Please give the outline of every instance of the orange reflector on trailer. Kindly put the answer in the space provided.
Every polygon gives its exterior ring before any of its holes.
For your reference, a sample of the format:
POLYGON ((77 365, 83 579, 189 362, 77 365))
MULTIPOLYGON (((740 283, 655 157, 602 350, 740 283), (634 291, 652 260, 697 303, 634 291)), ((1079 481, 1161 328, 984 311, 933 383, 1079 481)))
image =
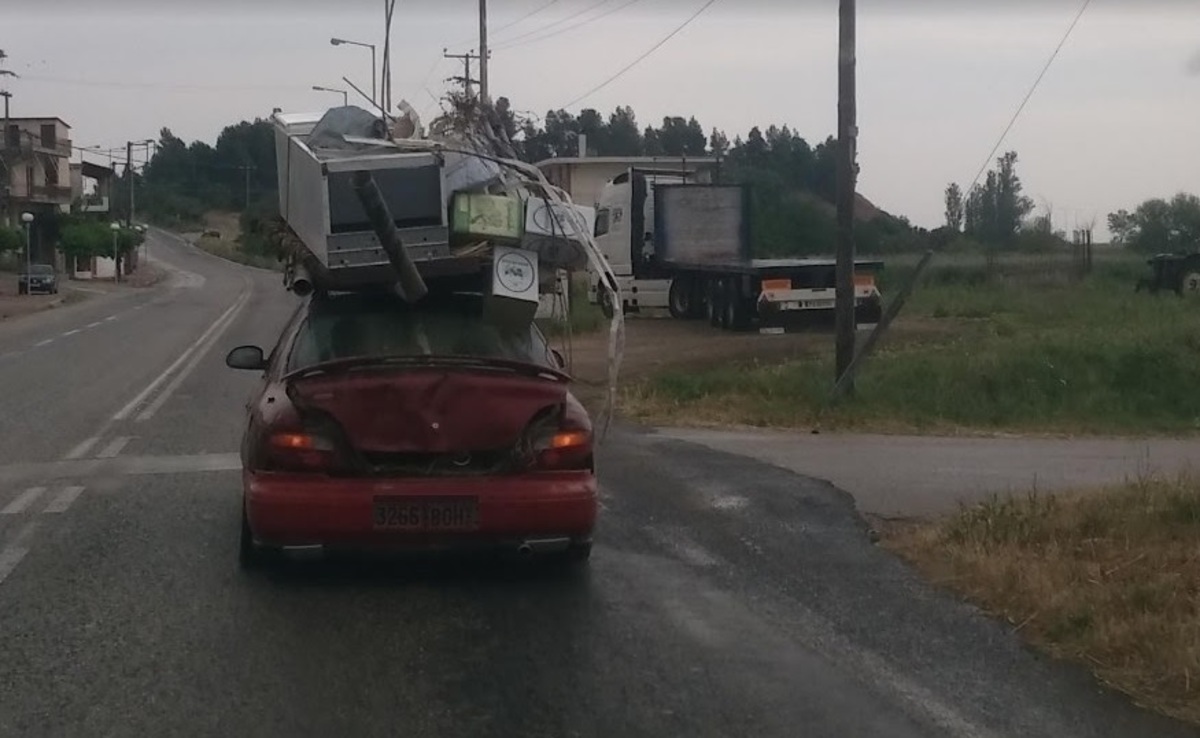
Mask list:
POLYGON ((786 291, 792 289, 791 279, 764 279, 761 283, 762 290, 765 292, 772 291, 786 291))
POLYGON ((854 276, 854 285, 858 287, 873 287, 875 284, 875 279, 873 274, 864 274, 856 273, 854 276))

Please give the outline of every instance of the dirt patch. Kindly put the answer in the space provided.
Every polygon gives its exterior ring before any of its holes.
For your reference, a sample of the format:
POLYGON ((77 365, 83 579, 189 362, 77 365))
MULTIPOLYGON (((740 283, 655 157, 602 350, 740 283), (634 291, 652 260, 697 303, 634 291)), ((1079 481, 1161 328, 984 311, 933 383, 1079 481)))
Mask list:
POLYGON ((153 286, 158 284, 167 276, 167 272, 160 267, 152 263, 142 263, 134 273, 124 278, 122 284, 129 287, 138 288, 144 288, 153 286))
MULTIPOLYGON (((626 339, 619 384, 625 387, 665 370, 693 369, 699 370, 722 366, 752 366, 782 362, 833 352, 833 331, 823 329, 777 335, 760 334, 756 332, 734 333, 713 328, 703 321, 681 321, 665 317, 628 316, 626 320, 626 339)), ((563 352, 576 379, 575 394, 590 407, 596 407, 603 401, 607 372, 608 331, 606 326, 600 330, 575 336, 569 340, 561 335, 552 339, 552 343, 563 352)), ((950 321, 915 319, 896 322, 888 337, 889 346, 893 347, 953 334, 956 328, 950 321)), ((865 339, 865 330, 859 338, 865 339)))
POLYGON ((226 241, 232 244, 236 244, 241 235, 240 215, 236 213, 214 211, 204 214, 205 231, 218 231, 221 241, 226 241))

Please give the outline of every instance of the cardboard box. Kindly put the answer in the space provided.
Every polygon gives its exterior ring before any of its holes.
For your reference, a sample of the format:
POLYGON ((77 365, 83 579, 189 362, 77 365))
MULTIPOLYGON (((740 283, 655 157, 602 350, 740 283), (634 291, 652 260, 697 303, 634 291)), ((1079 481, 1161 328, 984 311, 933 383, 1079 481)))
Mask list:
POLYGON ((459 192, 454 195, 452 209, 451 230, 454 235, 482 238, 494 241, 516 242, 521 238, 524 215, 521 201, 514 197, 459 192))
POLYGON ((539 308, 539 272, 537 255, 524 249, 497 246, 493 249, 489 295, 485 298, 484 313, 485 320, 507 330, 519 330, 532 322, 539 308))
POLYGON ((586 268, 588 259, 585 246, 587 237, 594 232, 596 209, 587 206, 558 204, 532 197, 526 202, 525 211, 524 233, 521 242, 522 247, 537 252, 539 259, 545 264, 557 268, 575 270, 586 268))

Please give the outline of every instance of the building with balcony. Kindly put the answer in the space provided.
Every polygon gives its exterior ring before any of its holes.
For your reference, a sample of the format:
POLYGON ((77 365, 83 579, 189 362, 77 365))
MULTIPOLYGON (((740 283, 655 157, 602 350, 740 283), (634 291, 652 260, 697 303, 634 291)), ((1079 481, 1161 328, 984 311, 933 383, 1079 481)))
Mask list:
POLYGON ((0 173, 0 199, 4 209, 0 214, 9 224, 15 224, 21 212, 69 212, 72 200, 70 161, 72 150, 69 125, 59 118, 8 118, 1 152, 5 167, 0 173))
POLYGON ((90 162, 84 161, 70 164, 72 196, 72 206, 75 211, 83 213, 109 213, 114 180, 116 176, 115 169, 90 162))

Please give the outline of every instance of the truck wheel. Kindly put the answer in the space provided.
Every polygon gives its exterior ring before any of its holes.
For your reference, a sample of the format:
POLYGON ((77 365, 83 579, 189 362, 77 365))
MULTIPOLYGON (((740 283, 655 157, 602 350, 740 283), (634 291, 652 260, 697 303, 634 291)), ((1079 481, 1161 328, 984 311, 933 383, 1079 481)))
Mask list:
POLYGON ((718 281, 710 281, 707 286, 706 293, 706 311, 709 324, 713 327, 720 327, 722 322, 722 316, 724 305, 723 294, 718 281))
POLYGON ((742 332, 748 329, 749 325, 749 313, 745 301, 734 295, 727 297, 724 313, 724 318, 722 322, 722 327, 733 332, 742 332))
POLYGON ((693 314, 692 298, 694 291, 690 280, 681 278, 674 278, 671 283, 669 290, 668 302, 669 312, 673 318, 681 320, 689 319, 693 314))

